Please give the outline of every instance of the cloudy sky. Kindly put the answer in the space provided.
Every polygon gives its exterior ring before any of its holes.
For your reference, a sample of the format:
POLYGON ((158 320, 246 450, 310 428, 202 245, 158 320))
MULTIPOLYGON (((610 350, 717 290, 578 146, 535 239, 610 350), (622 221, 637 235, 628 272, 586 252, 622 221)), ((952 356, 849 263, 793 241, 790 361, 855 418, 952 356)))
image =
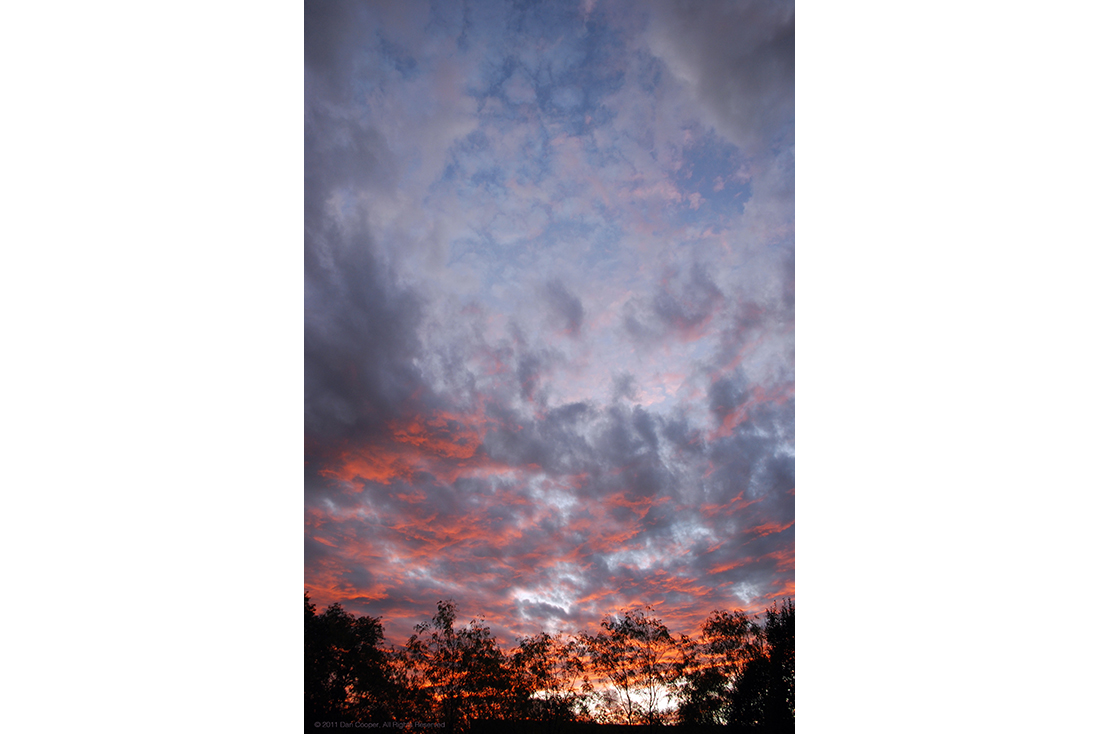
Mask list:
POLYGON ((593 628, 604 613, 648 603, 674 631, 691 632, 714 608, 758 610, 795 592, 794 4, 786 2, 569 2, 306 2, 305 22, 305 586, 314 601, 384 618, 388 638, 398 643, 446 597, 457 600, 462 618, 484 615, 501 641, 542 630, 593 628))

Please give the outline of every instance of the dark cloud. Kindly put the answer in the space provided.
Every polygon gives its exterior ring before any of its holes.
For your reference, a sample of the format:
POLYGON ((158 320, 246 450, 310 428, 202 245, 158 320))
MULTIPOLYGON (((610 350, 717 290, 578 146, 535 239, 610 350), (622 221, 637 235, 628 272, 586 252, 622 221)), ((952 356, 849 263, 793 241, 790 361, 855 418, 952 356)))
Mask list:
POLYGON ((420 316, 420 304, 414 293, 393 287, 364 232, 358 238, 346 236, 331 224, 318 232, 306 229, 306 307, 305 360, 307 436, 332 438, 377 430, 386 420, 394 418, 400 408, 422 385, 419 372, 411 363, 419 348, 415 333, 420 316))
POLYGON ((363 6, 357 2, 307 3, 305 45, 307 85, 305 160, 305 418, 307 443, 314 446, 379 432, 424 385, 414 362, 420 348, 416 335, 422 312, 422 299, 410 289, 396 285, 397 280, 368 224, 369 212, 358 192, 382 185, 389 177, 390 154, 379 132, 356 118, 335 112, 334 104, 343 99, 354 76, 353 46, 363 17, 363 6))
POLYGON ((617 401, 622 399, 635 400, 637 393, 636 377, 629 373, 622 373, 615 377, 613 383, 612 400, 617 401))
MULTIPOLYGON (((314 95, 330 98, 341 98, 349 94, 354 78, 354 43, 361 35, 359 27, 365 7, 363 3, 352 0, 329 0, 325 2, 306 2, 304 17, 304 53, 307 99, 314 95)), ((307 104, 307 114, 311 111, 307 104)))
POLYGON ((584 430, 592 419, 592 408, 586 403, 573 403, 549 410, 542 420, 529 420, 515 419, 510 423, 519 429, 504 428, 487 433, 485 443, 486 449, 492 458, 514 466, 526 466, 533 465, 545 470, 560 473, 574 473, 590 467, 596 462, 593 451, 584 434, 584 430))
POLYGON ((708 391, 708 406, 718 419, 724 418, 732 411, 745 403, 749 395, 750 386, 743 370, 738 369, 733 374, 723 375, 716 380, 710 387, 708 391))
POLYGON ((708 121, 737 145, 756 155, 780 136, 792 134, 794 115, 795 27, 794 1, 778 0, 680 0, 676 2, 653 2, 649 35, 652 48, 688 86, 708 113, 708 121))
POLYGON ((682 409, 674 415, 662 420, 661 435, 675 450, 681 453, 686 452, 696 453, 701 451, 705 448, 706 444, 702 428, 686 417, 685 413, 682 409))
POLYGON ((546 285, 548 301, 552 309, 561 319, 564 323, 565 330, 572 336, 577 336, 584 319, 585 312, 580 300, 563 285, 560 280, 553 280, 546 285))
POLYGON ((658 449, 658 439, 656 431, 656 423, 649 413, 640 407, 636 406, 633 412, 632 423, 633 427, 637 433, 645 442, 652 451, 658 449))

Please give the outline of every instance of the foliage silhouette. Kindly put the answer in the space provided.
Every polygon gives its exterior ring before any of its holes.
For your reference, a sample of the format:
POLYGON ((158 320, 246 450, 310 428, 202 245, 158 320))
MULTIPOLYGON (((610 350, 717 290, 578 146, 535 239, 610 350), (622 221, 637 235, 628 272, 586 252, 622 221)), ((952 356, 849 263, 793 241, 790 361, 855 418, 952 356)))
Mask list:
POLYGON ((749 662, 762 654, 761 628, 741 610, 730 612, 715 610, 703 624, 701 642, 693 645, 689 639, 682 646, 684 660, 681 671, 678 718, 681 723, 700 724, 723 724, 732 720, 731 708, 738 678, 742 676, 749 662))
POLYGON ((782 605, 774 604, 766 613, 765 635, 767 646, 767 683, 764 696, 764 721, 769 729, 777 731, 793 731, 795 716, 795 652, 794 601, 788 600, 782 605))
POLYGON ((693 731, 725 726, 733 730, 783 732, 794 731, 794 602, 775 603, 764 614, 763 625, 740 610, 713 612, 703 625, 700 639, 673 635, 649 607, 622 610, 603 619, 597 634, 539 634, 518 639, 512 652, 505 655, 482 618, 458 628, 455 601, 439 601, 434 617, 418 625, 404 647, 385 649, 382 622, 370 616, 356 617, 334 603, 321 615, 305 595, 305 692, 307 729, 316 721, 365 722, 402 721, 438 722, 455 732, 502 730, 491 722, 537 731, 580 731, 583 727, 635 724, 658 726, 674 722, 693 731))
POLYGON ((740 610, 733 612, 715 611, 703 624, 703 642, 685 651, 685 663, 682 671, 678 720, 686 724, 728 724, 734 727, 760 729, 768 731, 794 731, 794 602, 789 600, 782 605, 775 603, 765 614, 765 624, 761 626, 740 610))
POLYGON ((407 643, 402 658, 406 684, 421 694, 415 704, 422 721, 443 721, 449 730, 466 731, 471 721, 479 719, 516 718, 533 692, 524 688, 522 678, 516 675, 483 620, 474 619, 466 626, 455 629, 457 609, 454 601, 439 601, 436 615, 429 621, 416 625, 414 634, 407 643))
POLYGON ((343 610, 340 604, 331 604, 322 615, 317 615, 315 606, 305 594, 305 712, 307 725, 315 721, 338 721, 364 719, 392 721, 393 715, 390 705, 395 684, 390 659, 382 648, 383 630, 380 620, 368 616, 356 617, 343 610))
POLYGON ((605 617, 597 634, 584 636, 594 672, 602 676, 611 686, 605 690, 604 698, 608 715, 602 718, 610 722, 631 724, 638 723, 656 724, 664 719, 661 706, 676 678, 676 645, 666 626, 653 615, 650 606, 643 609, 625 610, 617 617, 605 617))
POLYGON ((561 634, 552 636, 544 632, 535 635, 519 639, 511 660, 512 667, 522 682, 522 690, 530 692, 524 711, 528 720, 559 722, 583 720, 589 718, 589 703, 593 689, 587 678, 583 644, 578 638, 561 634))

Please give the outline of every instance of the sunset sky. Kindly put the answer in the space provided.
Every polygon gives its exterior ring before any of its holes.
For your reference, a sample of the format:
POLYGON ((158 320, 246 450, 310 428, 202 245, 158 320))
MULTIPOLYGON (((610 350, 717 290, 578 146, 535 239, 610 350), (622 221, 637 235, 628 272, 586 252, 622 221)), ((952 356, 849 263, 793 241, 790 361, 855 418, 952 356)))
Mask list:
POLYGON ((461 621, 483 614, 501 643, 538 631, 593 629, 605 613, 645 603, 675 632, 692 632, 713 609, 759 609, 795 593, 794 4, 786 2, 583 2, 306 2, 305 29, 305 588, 316 603, 382 617, 388 639, 400 644, 443 598, 457 600, 461 621))

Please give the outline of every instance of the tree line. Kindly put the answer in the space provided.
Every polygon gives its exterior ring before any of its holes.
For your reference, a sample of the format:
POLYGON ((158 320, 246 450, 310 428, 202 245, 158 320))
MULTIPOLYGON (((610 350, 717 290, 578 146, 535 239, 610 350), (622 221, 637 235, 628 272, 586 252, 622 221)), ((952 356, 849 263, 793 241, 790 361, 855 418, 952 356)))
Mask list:
POLYGON ((403 647, 386 646, 381 621, 369 616, 356 617, 334 603, 321 614, 305 594, 305 709, 307 730, 319 722, 428 722, 445 724, 445 731, 469 732, 476 722, 556 722, 562 724, 705 725, 766 731, 794 730, 794 602, 775 603, 758 619, 741 610, 713 612, 704 623, 698 640, 684 634, 674 636, 649 607, 629 609, 604 617, 597 632, 538 634, 518 639, 515 649, 503 651, 482 618, 457 626, 458 609, 453 601, 439 601, 434 617, 418 625, 403 647))

